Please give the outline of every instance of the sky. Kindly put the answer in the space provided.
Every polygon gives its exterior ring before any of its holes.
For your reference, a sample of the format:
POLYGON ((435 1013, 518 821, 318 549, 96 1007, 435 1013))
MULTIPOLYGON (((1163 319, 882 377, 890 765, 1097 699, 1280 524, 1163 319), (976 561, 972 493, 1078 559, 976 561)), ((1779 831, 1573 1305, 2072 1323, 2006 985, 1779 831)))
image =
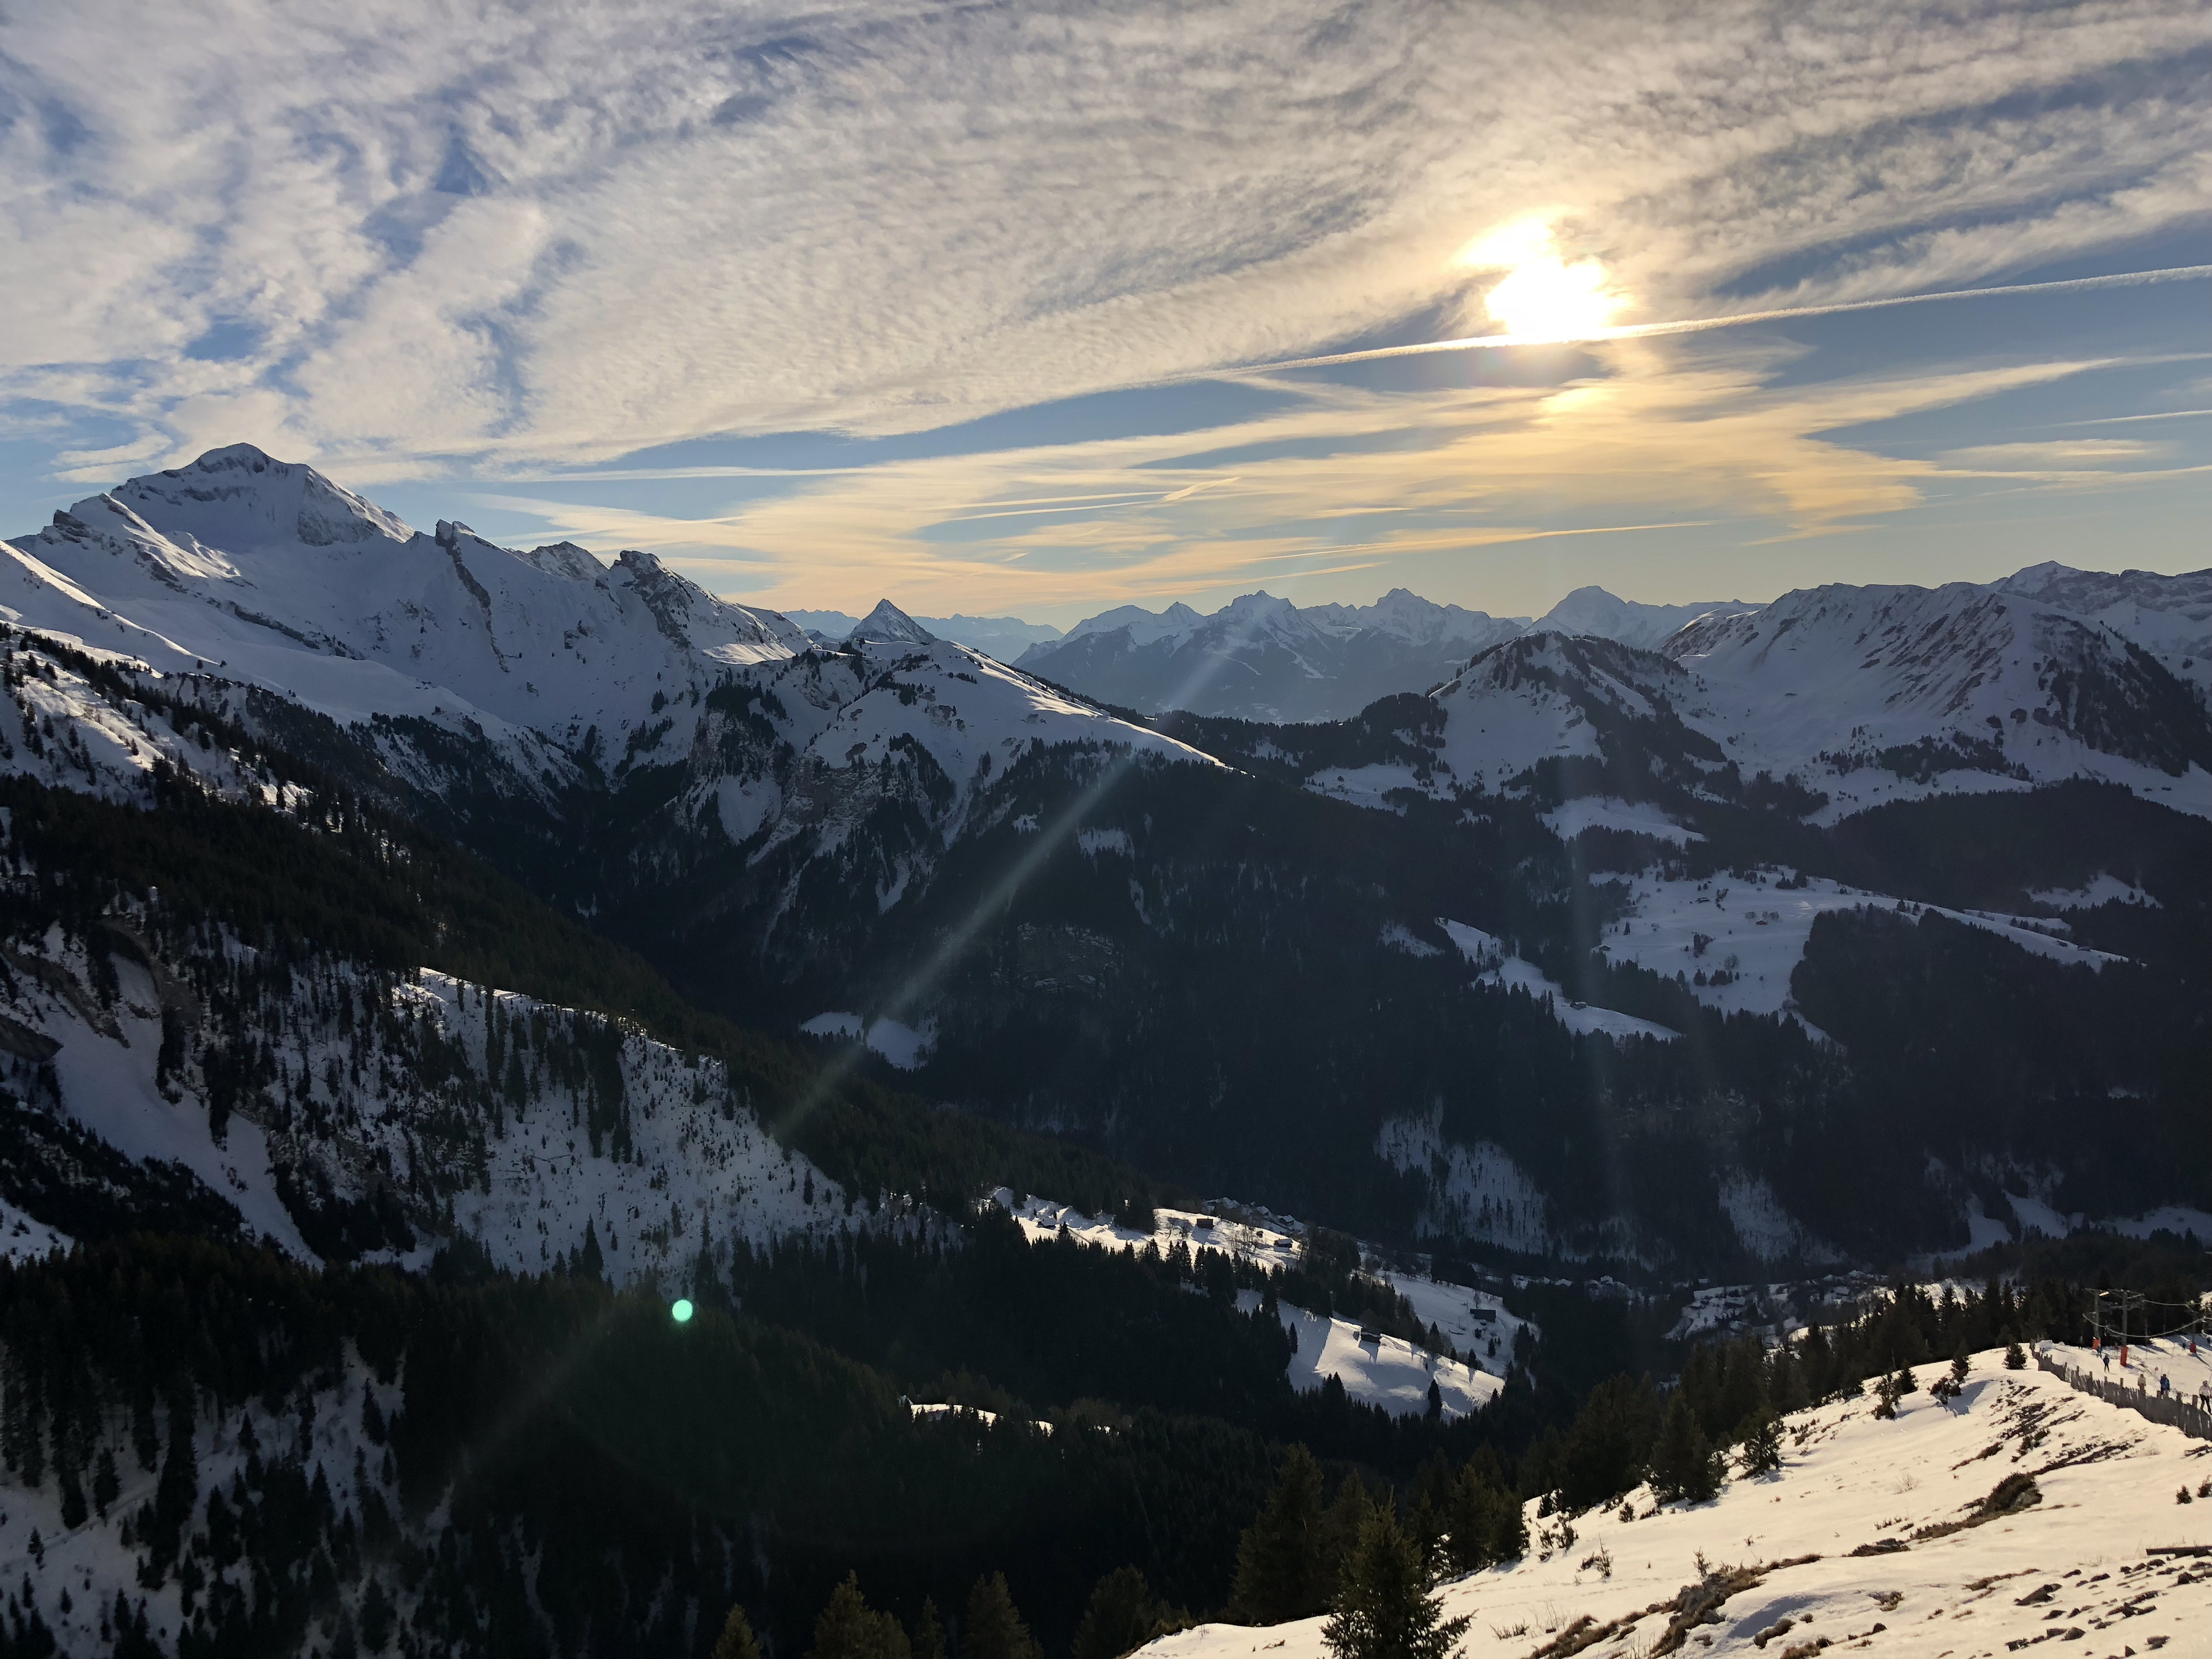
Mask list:
POLYGON ((2200 0, 1980 4, 1225 0, 1086 6, 383 3, 30 3, 0 15, 0 173, 7 322, 0 330, 0 531, 16 535, 113 483, 240 441, 315 466, 421 526, 455 518, 506 544, 647 549, 718 594, 774 607, 1014 615, 1063 625, 1115 605, 1217 606, 1239 592, 1366 603, 1395 586, 1499 615, 1534 615, 1586 582, 1644 601, 1756 600, 1817 582, 1987 580, 2036 561, 2180 572, 2212 556, 2212 13, 2200 0), (1474 347, 1285 368, 1316 357, 1474 338, 1474 347))

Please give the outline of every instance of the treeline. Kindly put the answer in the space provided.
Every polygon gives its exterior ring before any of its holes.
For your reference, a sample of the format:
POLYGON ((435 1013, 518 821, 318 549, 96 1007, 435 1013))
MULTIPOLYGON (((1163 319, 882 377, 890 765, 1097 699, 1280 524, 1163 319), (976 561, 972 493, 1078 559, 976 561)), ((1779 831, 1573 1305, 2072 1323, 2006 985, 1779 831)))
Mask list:
POLYGON ((1772 1466, 1775 1422, 1792 1411, 1881 1382, 1910 1367, 2049 1337, 2074 1341, 2083 1337, 2088 1293, 2078 1286, 2048 1279, 2016 1291, 1994 1279, 1984 1291, 1933 1297, 1918 1286, 1902 1285, 1850 1316, 1826 1326, 1816 1321, 1793 1340, 1771 1348, 1755 1334, 1725 1345, 1697 1344, 1689 1351, 1677 1386, 1663 1396, 1650 1376, 1619 1375, 1591 1389, 1570 1425, 1546 1428, 1520 1464, 1519 1490, 1568 1515, 1611 1502, 1649 1478, 1663 1496, 1708 1496, 1723 1472, 1722 1452, 1737 1447, 1753 1466, 1772 1466))

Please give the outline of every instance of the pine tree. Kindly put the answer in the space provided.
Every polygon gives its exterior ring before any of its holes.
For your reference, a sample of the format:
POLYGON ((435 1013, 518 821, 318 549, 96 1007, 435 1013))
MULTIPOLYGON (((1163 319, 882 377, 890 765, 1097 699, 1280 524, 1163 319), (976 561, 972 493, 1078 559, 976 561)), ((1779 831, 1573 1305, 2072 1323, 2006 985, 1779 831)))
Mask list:
POLYGON ((1876 1399, 1872 1413, 1873 1417, 1879 1419, 1891 1420, 1896 1418, 1899 1395, 1894 1375, 1885 1373, 1876 1385, 1876 1399))
POLYGON ((575 1258, 577 1276, 594 1279, 602 1277, 605 1264, 603 1253, 596 1235, 594 1222, 587 1218, 586 1231, 575 1258))
POLYGON ((856 1573, 849 1572, 845 1580, 837 1586, 816 1624, 810 1659, 910 1659, 910 1647, 904 1632, 892 1615, 869 1608, 858 1587, 856 1573))
POLYGON ((913 1659, 946 1659, 945 1634, 933 1600, 926 1597, 912 1637, 911 1646, 913 1659))
POLYGON ((64 1527, 73 1530, 85 1523, 89 1513, 86 1498, 73 1461, 63 1455, 56 1460, 61 1504, 61 1517, 64 1527))
POLYGON ((2027 1356, 2019 1341, 2015 1339, 2008 1342, 2004 1352, 2003 1361, 2006 1369, 2017 1370, 2025 1369, 2027 1364, 2027 1356))
POLYGON ((383 1652, 391 1636, 393 1613, 392 1603, 380 1579, 372 1577, 362 1600, 360 1637, 366 1651, 374 1655, 383 1652))
POLYGON ((1335 1498, 1322 1517, 1320 1556, 1323 1607, 1334 1602, 1342 1574, 1376 1506, 1358 1474, 1349 1474, 1341 1480, 1335 1498))
POLYGON ((192 1515, 198 1501, 198 1472, 194 1429, 196 1406, 193 1390, 188 1383, 172 1392, 167 1408, 168 1444, 159 1476, 153 1506, 152 1558, 155 1568, 165 1567, 179 1548, 182 1529, 192 1515))
POLYGON ((1324 1643, 1335 1659, 1450 1659, 1470 1622, 1468 1618, 1443 1619, 1441 1600, 1431 1591, 1417 1541, 1402 1531, 1388 1505, 1371 1510, 1346 1563, 1329 1618, 1322 1631, 1324 1643))
POLYGON ((1444 1541, 1444 1559, 1455 1574, 1477 1573, 1496 1559, 1491 1533, 1491 1500, 1494 1483, 1475 1462, 1468 1462, 1451 1485, 1451 1504, 1444 1521, 1451 1530, 1444 1541))
POLYGON ((712 1659, 760 1659, 760 1650, 754 1632, 742 1605, 733 1605, 730 1609, 712 1650, 712 1659))
POLYGON ((1425 1578, 1432 1583, 1443 1574, 1446 1560, 1445 1550, 1447 1525, 1443 1512, 1425 1491, 1417 1498, 1408 1518, 1408 1529, 1419 1550, 1425 1578))
POLYGON ((962 1659, 1042 1659, 1042 1651, 1015 1606, 1003 1573, 995 1572, 977 1581, 969 1600, 966 1627, 962 1645, 962 1659))
POLYGON ((1950 1368, 1951 1379, 1956 1384, 1963 1386, 1971 1375, 1971 1359, 1962 1342, 1954 1352, 1950 1368))
POLYGON ((93 1488, 93 1498, 97 1513, 104 1519, 119 1492, 119 1480, 112 1449, 103 1445, 95 1460, 93 1488))
POLYGON ((1747 1476, 1778 1473, 1781 1467, 1781 1447, 1778 1422, 1771 1415, 1760 1417, 1753 1425, 1744 1442, 1741 1460, 1741 1472, 1747 1476))
POLYGON ((1143 1572, 1128 1565, 1104 1575, 1095 1588, 1073 1642, 1071 1659, 1117 1659, 1159 1636, 1185 1626, 1188 1621, 1179 1613, 1167 1609, 1155 1601, 1143 1572))
POLYGON ((1700 1425, 1689 1401, 1679 1388, 1670 1399, 1658 1438, 1651 1455, 1649 1482, 1662 1502, 1702 1502, 1713 1497, 1718 1490, 1717 1458, 1700 1425))
POLYGON ((1231 1617, 1240 1622, 1265 1625, 1310 1615, 1326 1605, 1320 1467, 1303 1443, 1291 1447, 1274 1493, 1239 1542, 1237 1577, 1231 1601, 1231 1617))

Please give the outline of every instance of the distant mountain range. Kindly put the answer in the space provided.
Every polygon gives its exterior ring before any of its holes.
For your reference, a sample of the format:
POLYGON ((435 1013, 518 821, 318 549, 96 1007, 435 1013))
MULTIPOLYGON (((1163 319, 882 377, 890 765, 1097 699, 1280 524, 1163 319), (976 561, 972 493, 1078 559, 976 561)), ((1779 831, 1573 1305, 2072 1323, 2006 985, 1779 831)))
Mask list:
MULTIPOLYGON (((1553 630, 1653 647, 1687 622, 1713 611, 1754 608, 1736 602, 1662 605, 1626 601, 1595 586, 1571 592, 1542 618, 1504 617, 1431 602, 1400 587, 1365 607, 1334 604, 1303 607, 1262 592, 1241 597, 1208 617, 1179 602, 1158 613, 1127 605, 1085 619, 1066 631, 1011 617, 911 617, 928 636, 973 647, 1105 702, 1151 712, 1176 709, 1248 719, 1297 721, 1346 719, 1380 696, 1437 685, 1485 648, 1524 633, 1553 630)), ((842 644, 864 626, 862 620, 834 610, 786 612, 817 644, 842 644)))
MULTIPOLYGON (((1179 603, 1158 614, 1126 605, 1079 623, 1065 637, 1034 645, 1016 659, 1024 669, 1116 706, 1273 721, 1336 720, 1349 718, 1378 697, 1438 686, 1486 650, 1510 639, 1549 634, 1605 640, 1646 650, 1669 649, 1677 635, 1771 608, 1739 599, 1662 605, 1622 599, 1597 586, 1572 591, 1541 618, 1496 617, 1395 590, 1373 606, 1298 606, 1261 592, 1240 598, 1208 617, 1179 603)), ((1989 585, 1985 591, 2072 617, 2144 650, 2179 678, 2212 690, 2212 570, 2171 577, 2142 571, 2100 574, 2046 562, 1989 585)))
POLYGON ((1653 647, 1689 621, 1718 609, 1747 610, 1741 605, 1652 605, 1626 601, 1595 586, 1575 590, 1543 618, 1502 617, 1430 601, 1399 587, 1369 607, 1328 605, 1303 608, 1262 592, 1240 597, 1209 617, 1180 603, 1158 614, 1126 605, 1079 623, 1063 639, 1035 645, 1017 660, 1027 671, 1115 705, 1152 711, 1178 709, 1211 715, 1289 722, 1344 720, 1381 696, 1435 687, 1484 650, 1526 633, 1552 631, 1603 637, 1640 647, 1653 647))

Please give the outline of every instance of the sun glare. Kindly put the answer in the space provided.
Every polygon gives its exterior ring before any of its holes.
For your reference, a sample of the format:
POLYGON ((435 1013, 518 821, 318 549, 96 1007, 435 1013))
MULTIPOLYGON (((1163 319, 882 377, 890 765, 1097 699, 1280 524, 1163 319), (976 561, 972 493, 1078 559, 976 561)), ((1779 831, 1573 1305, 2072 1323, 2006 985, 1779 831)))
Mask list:
POLYGON ((1607 287, 1605 266, 1594 257, 1570 261, 1562 256, 1548 222, 1531 219, 1504 226, 1470 242, 1458 257, 1458 264, 1480 269, 1505 269, 1507 275, 1485 293, 1485 305, 1492 319, 1508 333, 1531 342, 1583 338, 1609 326, 1622 306, 1621 297, 1607 287))

